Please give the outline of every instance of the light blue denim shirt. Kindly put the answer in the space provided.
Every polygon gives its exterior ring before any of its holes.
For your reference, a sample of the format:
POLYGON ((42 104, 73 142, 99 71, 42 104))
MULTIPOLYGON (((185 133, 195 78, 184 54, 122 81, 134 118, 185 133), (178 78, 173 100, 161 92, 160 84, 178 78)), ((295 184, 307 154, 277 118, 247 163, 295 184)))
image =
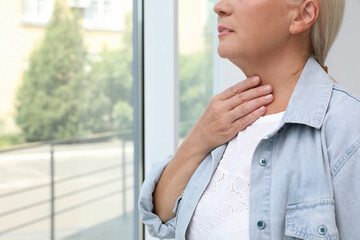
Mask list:
MULTIPOLYGON (((262 139, 257 146, 252 158, 250 178, 249 207, 249 235, 251 240, 264 239, 275 240, 290 239, 360 240, 360 100, 347 90, 333 82, 316 60, 310 56, 297 83, 278 129, 262 139)), ((192 176, 182 194, 177 200, 173 210, 176 216, 164 223, 153 212, 153 201, 152 194, 156 184, 168 162, 174 157, 173 153, 165 159, 154 163, 142 186, 138 201, 138 205, 143 223, 147 225, 151 235, 160 238, 174 238, 178 240, 185 239, 186 231, 196 206, 223 156, 227 143, 212 150, 202 162, 192 176)))

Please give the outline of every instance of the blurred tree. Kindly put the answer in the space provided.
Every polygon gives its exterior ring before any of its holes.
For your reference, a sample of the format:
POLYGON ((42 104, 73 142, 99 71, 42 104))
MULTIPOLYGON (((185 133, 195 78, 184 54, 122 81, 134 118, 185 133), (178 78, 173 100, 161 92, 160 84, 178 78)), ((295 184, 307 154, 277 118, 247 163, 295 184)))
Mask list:
POLYGON ((97 56, 97 60, 90 63, 90 70, 85 77, 80 82, 79 92, 80 116, 80 128, 85 134, 124 129, 131 129, 133 125, 124 119, 132 120, 132 114, 129 110, 125 112, 131 116, 118 112, 122 107, 119 108, 120 105, 125 106, 125 105, 132 106, 132 55, 131 48, 127 48, 109 51, 105 48, 103 52, 97 56))
POLYGON ((79 134, 79 112, 76 93, 74 90, 78 85, 77 81, 84 76, 84 68, 86 60, 86 53, 83 41, 82 29, 79 21, 78 14, 72 13, 64 0, 56 0, 54 7, 53 14, 45 30, 44 36, 40 43, 32 52, 29 59, 29 66, 23 75, 23 83, 18 90, 17 95, 16 114, 15 118, 18 125, 21 129, 27 141, 37 141, 55 139, 61 139, 73 137, 79 134))

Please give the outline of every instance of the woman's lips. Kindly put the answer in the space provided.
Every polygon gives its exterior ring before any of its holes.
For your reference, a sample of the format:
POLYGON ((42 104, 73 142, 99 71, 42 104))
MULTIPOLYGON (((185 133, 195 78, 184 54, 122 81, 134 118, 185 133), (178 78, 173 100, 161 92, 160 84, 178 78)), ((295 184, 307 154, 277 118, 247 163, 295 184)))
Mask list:
POLYGON ((219 37, 222 36, 228 35, 234 32, 232 31, 223 31, 218 34, 219 37))
POLYGON ((233 30, 227 27, 220 25, 218 27, 219 36, 218 34, 219 37, 222 36, 228 35, 234 32, 233 30))

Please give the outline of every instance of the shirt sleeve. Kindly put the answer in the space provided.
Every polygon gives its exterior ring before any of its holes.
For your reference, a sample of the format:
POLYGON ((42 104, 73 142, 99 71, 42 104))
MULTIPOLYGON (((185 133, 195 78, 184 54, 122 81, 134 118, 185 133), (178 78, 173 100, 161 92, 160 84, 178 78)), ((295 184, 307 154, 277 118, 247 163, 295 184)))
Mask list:
MULTIPOLYGON (((140 193, 138 201, 138 206, 142 222, 148 227, 148 233, 154 237, 164 239, 175 238, 176 222, 176 216, 163 223, 162 222, 158 215, 153 212, 153 193, 156 185, 164 169, 171 159, 173 158, 174 154, 172 154, 162 161, 158 161, 152 164, 150 173, 148 175, 145 179, 141 187, 140 193)), ((177 211, 178 205, 182 197, 183 193, 177 198, 173 211, 175 214, 177 211)))
POLYGON ((334 192, 335 207, 336 215, 336 220, 339 232, 340 239, 358 239, 360 235, 360 228, 357 223, 360 223, 360 150, 360 146, 352 146, 342 157, 340 161, 342 165, 340 169, 333 178, 334 192))

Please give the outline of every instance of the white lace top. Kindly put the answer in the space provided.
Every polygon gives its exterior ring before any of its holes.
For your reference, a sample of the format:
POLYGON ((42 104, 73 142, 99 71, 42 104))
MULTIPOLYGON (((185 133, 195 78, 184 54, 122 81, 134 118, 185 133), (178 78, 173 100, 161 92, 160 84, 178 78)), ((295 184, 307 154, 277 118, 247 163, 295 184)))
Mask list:
POLYGON ((284 112, 268 115, 261 117, 251 125, 238 133, 238 135, 229 142, 222 158, 208 185, 200 199, 195 209, 194 213, 187 229, 186 236, 186 240, 216 240, 223 239, 230 240, 234 239, 243 240, 249 239, 249 208, 250 170, 252 157, 256 147, 262 138, 273 132, 278 128, 284 112))

